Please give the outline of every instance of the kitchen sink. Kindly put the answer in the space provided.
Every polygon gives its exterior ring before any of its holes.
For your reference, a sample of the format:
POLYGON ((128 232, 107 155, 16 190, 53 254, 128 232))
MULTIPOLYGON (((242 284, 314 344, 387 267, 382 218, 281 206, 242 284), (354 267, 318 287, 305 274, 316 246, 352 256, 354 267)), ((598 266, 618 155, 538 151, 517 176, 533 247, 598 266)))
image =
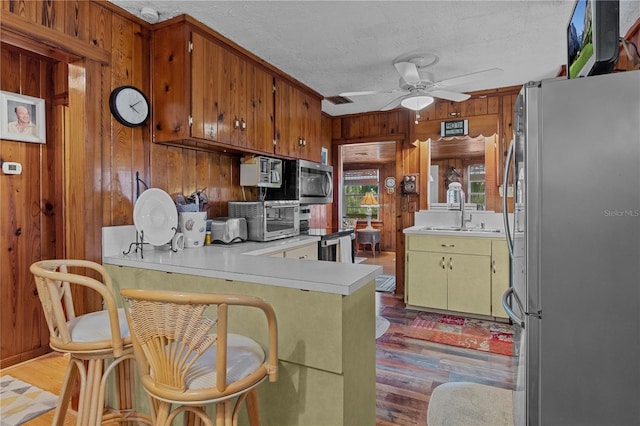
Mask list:
POLYGON ((501 229, 489 228, 464 228, 453 226, 427 226, 422 228, 422 230, 429 231, 449 231, 462 232, 485 233, 501 233, 502 231, 501 229))

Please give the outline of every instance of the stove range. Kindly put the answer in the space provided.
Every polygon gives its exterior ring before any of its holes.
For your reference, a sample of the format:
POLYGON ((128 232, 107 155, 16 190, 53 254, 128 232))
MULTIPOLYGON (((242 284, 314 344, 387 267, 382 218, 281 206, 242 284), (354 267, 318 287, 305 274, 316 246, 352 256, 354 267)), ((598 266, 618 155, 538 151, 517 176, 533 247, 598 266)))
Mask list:
POLYGON ((355 233, 354 229, 333 228, 311 228, 301 234, 313 236, 319 236, 320 240, 318 244, 318 259, 328 261, 339 261, 337 254, 340 237, 347 236, 351 236, 351 261, 353 264, 355 257, 355 248, 353 241, 355 238, 355 233))

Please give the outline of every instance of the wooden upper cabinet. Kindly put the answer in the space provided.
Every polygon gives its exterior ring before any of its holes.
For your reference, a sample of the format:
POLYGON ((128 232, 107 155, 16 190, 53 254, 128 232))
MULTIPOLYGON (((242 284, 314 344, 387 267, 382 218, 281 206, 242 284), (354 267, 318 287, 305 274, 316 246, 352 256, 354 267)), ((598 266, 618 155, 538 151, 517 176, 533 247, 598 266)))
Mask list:
POLYGON ((152 69, 153 75, 152 96, 153 142, 164 142, 180 140, 191 137, 190 119, 191 95, 191 69, 190 56, 188 50, 190 38, 190 30, 185 26, 169 29, 165 28, 154 33, 153 42, 153 56, 152 69))
POLYGON ((232 149, 236 151, 305 159, 318 162, 321 158, 321 96, 290 78, 273 67, 192 19, 182 16, 156 25, 153 34, 153 96, 152 103, 154 142, 178 145, 200 149, 232 149))
POLYGON ((275 103, 274 94, 274 78, 272 74, 259 67, 247 62, 246 72, 247 84, 247 108, 246 112, 247 122, 246 135, 248 145, 252 147, 258 151, 272 154, 274 151, 273 139, 274 141, 274 128, 275 124, 274 119, 275 103))
POLYGON ((306 92, 281 78, 276 78, 275 88, 276 92, 275 101, 276 120, 275 127, 275 154, 319 162, 321 158, 321 149, 322 145, 320 128, 321 120, 321 99, 306 92))
POLYGON ((273 78, 272 74, 241 56, 218 40, 194 30, 187 23, 161 28, 154 32, 153 76, 155 80, 153 93, 154 129, 154 142, 176 144, 204 149, 229 146, 241 151, 273 153, 274 119, 273 78))

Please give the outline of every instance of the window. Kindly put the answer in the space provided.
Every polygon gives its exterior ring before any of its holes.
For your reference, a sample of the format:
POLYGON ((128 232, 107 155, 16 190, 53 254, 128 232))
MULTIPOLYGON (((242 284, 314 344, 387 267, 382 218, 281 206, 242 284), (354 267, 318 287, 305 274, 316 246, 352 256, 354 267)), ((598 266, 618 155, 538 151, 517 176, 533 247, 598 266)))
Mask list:
MULTIPOLYGON (((362 170, 348 170, 344 172, 344 195, 343 193, 345 210, 343 217, 352 218, 367 218, 367 209, 360 207, 360 203, 365 194, 372 191, 379 202, 379 170, 375 169, 364 169, 362 170)), ((379 208, 372 208, 372 220, 378 220, 378 216, 379 208)))
POLYGON ((469 195, 468 202, 484 206, 485 204, 485 168, 484 164, 473 164, 468 166, 468 185, 467 192, 469 195))

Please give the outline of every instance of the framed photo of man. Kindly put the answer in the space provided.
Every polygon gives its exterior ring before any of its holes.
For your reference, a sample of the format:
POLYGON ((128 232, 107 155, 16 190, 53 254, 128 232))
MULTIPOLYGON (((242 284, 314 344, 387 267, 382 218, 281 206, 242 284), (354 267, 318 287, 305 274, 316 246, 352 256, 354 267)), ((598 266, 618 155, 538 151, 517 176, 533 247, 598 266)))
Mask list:
POLYGON ((32 97, 4 91, 0 91, 0 139, 46 144, 46 122, 45 103, 44 99, 32 97))

